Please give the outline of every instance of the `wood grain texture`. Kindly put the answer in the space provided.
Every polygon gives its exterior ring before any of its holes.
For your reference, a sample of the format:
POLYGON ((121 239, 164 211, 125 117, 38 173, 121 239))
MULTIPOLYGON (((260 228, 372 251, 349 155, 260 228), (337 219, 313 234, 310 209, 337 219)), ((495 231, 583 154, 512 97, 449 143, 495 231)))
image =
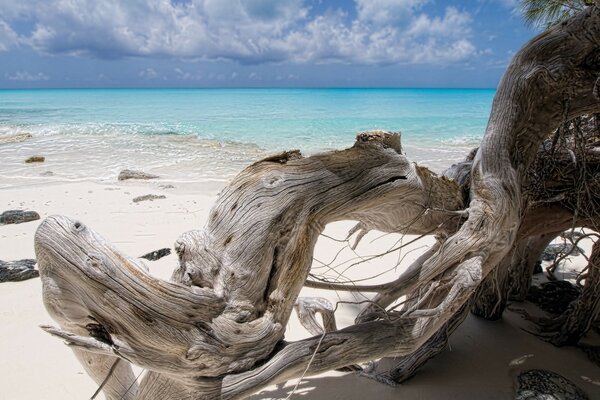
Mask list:
POLYGON ((151 277, 139 263, 116 250, 110 243, 78 221, 58 216, 47 218, 37 230, 35 241, 46 307, 60 327, 52 332, 69 337, 71 344, 93 378, 102 382, 117 357, 122 360, 104 390, 109 396, 136 399, 238 399, 253 393, 265 386, 298 377, 384 357, 411 356, 420 363, 429 353, 424 345, 442 329, 455 329, 464 309, 484 279, 504 261, 516 242, 525 211, 522 187, 543 138, 571 116, 600 110, 596 86, 600 70, 600 10, 595 6, 533 39, 515 56, 497 90, 485 136, 471 163, 468 197, 456 181, 417 166, 403 155, 398 134, 376 131, 359 134, 353 148, 305 157, 297 151, 285 152, 254 163, 241 172, 218 197, 205 228, 184 233, 174 246, 180 260, 170 283, 151 277), (343 219, 359 220, 358 231, 378 230, 388 232, 437 234, 439 241, 396 280, 377 288, 376 304, 364 308, 355 325, 293 343, 283 342, 284 330, 310 270, 315 243, 325 224, 343 219), (389 313, 380 312, 405 294, 415 299, 407 309, 389 313), (132 385, 131 362, 150 371, 138 386, 132 385))

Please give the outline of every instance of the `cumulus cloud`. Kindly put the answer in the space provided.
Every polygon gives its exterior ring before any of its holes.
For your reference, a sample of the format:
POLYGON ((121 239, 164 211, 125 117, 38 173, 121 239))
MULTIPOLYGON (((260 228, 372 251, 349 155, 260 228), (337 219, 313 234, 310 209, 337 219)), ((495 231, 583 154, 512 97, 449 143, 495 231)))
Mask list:
POLYGON ((179 68, 175 68, 174 71, 176 75, 176 78, 182 80, 198 80, 202 79, 202 75, 200 74, 194 74, 183 70, 179 68))
POLYGON ((41 72, 36 74, 31 73, 27 71, 18 71, 13 74, 5 74, 5 76, 8 80, 15 81, 27 81, 31 82, 38 81, 45 81, 49 80, 49 76, 41 72))
POLYGON ((0 51, 7 51, 12 47, 17 44, 18 36, 8 24, 4 21, 0 19, 0 51))
MULTIPOLYGON (((462 61, 478 53, 470 40, 472 20, 469 14, 452 7, 446 8, 443 15, 433 16, 424 11, 429 0, 355 0, 356 16, 352 21, 344 10, 331 10, 323 14, 313 15, 304 0, 129 0, 125 2, 118 0, 29 0, 27 8, 11 6, 8 0, 0 0, 0 15, 24 18, 35 21, 35 28, 21 41, 42 53, 98 57, 106 59, 128 57, 170 57, 211 60, 228 59, 248 64, 272 62, 307 62, 318 63, 335 62, 373 64, 435 62, 446 63, 462 61)), ((0 20, 0 50, 2 49, 3 27, 0 20)))
POLYGON ((358 20, 366 22, 372 22, 378 24, 402 23, 411 18, 415 10, 420 8, 429 1, 425 0, 356 0, 358 20))
POLYGON ((138 75, 139 75, 139 77, 144 79, 149 80, 155 79, 159 77, 159 74, 152 68, 147 68, 145 69, 140 71, 138 75))

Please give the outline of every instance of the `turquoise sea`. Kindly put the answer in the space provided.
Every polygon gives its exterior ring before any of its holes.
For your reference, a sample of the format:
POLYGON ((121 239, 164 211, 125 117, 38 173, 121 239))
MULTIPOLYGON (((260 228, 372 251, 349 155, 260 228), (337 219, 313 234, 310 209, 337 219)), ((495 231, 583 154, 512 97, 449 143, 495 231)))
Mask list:
POLYGON ((286 149, 299 149, 306 154, 351 146, 357 132, 375 129, 401 131, 403 146, 409 157, 438 171, 461 159, 483 136, 495 90, 464 89, 66 89, 62 90, 0 90, 0 135, 29 132, 34 138, 21 143, 0 146, 0 187, 5 187, 16 178, 76 179, 112 179, 122 168, 137 168, 158 173, 174 181, 227 180, 247 164, 267 154, 286 149), (34 168, 22 162, 28 155, 46 156, 47 162, 34 168))

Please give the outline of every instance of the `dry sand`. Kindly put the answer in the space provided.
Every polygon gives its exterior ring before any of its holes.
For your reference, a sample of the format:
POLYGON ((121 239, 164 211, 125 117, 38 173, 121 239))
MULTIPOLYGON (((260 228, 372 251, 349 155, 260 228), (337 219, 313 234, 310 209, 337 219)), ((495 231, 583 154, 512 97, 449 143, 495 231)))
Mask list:
MULTIPOLYGON (((303 379, 292 398, 313 399, 489 399, 511 399, 513 394, 512 380, 514 373, 508 365, 511 360, 527 354, 534 355, 525 364, 525 368, 544 368, 557 372, 574 382, 592 398, 600 398, 600 387, 583 380, 582 375, 600 382, 600 369, 590 362, 582 352, 574 348, 555 348, 522 331, 526 324, 514 313, 506 312, 503 321, 489 322, 470 316, 452 337, 449 349, 426 365, 412 380, 401 386, 393 388, 353 374, 333 372, 303 379)), ((162 189, 164 181, 103 184, 89 182, 61 183, 0 189, 0 212, 9 209, 27 209, 37 211, 42 218, 54 214, 61 214, 78 219, 111 241, 125 253, 136 256, 164 247, 170 247, 182 232, 202 227, 217 193, 215 186, 203 188, 196 185, 192 193, 184 188, 162 189), (165 199, 135 203, 131 199, 146 194, 166 195, 165 199)), ((0 399, 78 399, 89 399, 96 389, 95 383, 85 374, 72 354, 61 341, 51 337, 37 327, 41 324, 54 324, 44 309, 39 278, 24 282, 0 284, 0 325, 1 357, 0 376, 3 383, 0 399)), ((416 252, 391 255, 380 261, 349 268, 349 263, 342 263, 355 256, 347 249, 336 258, 339 243, 323 237, 318 244, 316 258, 323 262, 338 265, 337 271, 350 279, 371 276, 390 269, 372 282, 389 280, 400 272, 394 265, 404 255, 403 266, 416 256, 416 252)), ((34 258, 33 235, 40 221, 23 224, 0 226, 0 259, 7 260, 34 258)), ((365 255, 385 250, 397 243, 398 236, 370 233, 358 248, 365 255)), ((254 399, 286 398, 298 380, 293 380, 284 385, 271 386, 250 398, 254 399)), ((171 255, 158 261, 146 262, 153 274, 167 280, 176 263, 175 255, 171 255)), ((351 323, 359 307, 350 305, 341 305, 336 313, 339 325, 344 326, 351 323)), ((309 336, 293 317, 288 326, 287 339, 293 340, 309 336)), ((349 294, 305 290, 304 295, 323 295, 332 301, 353 299, 349 294)), ((351 223, 343 222, 327 227, 327 234, 342 239, 351 223)), ((428 244, 417 243, 413 248, 428 244)), ((316 261, 314 268, 323 266, 316 261)))

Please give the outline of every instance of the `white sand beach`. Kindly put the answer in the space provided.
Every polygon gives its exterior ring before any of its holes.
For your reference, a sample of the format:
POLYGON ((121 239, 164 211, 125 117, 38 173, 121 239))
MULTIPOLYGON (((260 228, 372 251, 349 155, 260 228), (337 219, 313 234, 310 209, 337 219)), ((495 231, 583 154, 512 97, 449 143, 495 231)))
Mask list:
MULTIPOLYGON (((298 380, 267 388, 254 395, 252 399, 399 399, 512 399, 514 371, 509 368, 509 361, 525 355, 534 355, 524 363, 524 368, 543 368, 559 373, 578 385, 592 398, 600 398, 600 388, 588 380, 600 381, 600 369, 590 361, 582 351, 572 347, 556 348, 523 331, 527 325, 516 313, 506 311, 501 321, 491 322, 470 316, 451 338, 449 348, 419 371, 413 379, 398 387, 391 387, 351 373, 332 372, 303 379, 292 396, 288 397, 298 380)), ((203 227, 218 190, 214 185, 195 185, 192 191, 182 187, 164 189, 159 186, 169 183, 161 180, 130 182, 118 182, 115 177, 114 182, 55 182, 31 185, 27 180, 0 190, 0 210, 23 209, 38 211, 42 219, 52 214, 61 214, 80 220, 116 245, 121 250, 133 257, 164 247, 170 247, 182 232, 203 227), (133 203, 132 198, 147 194, 165 195, 165 199, 133 203)), ((0 283, 0 339, 2 343, 2 359, 0 375, 4 383, 0 398, 10 400, 46 399, 51 400, 89 399, 98 387, 85 373, 69 349, 59 340, 42 331, 38 326, 42 324, 54 324, 42 304, 40 279, 32 279, 24 282, 0 283)), ((33 236, 40 220, 21 224, 0 226, 0 258, 4 260, 34 258, 33 236)), ((395 265, 399 257, 396 253, 383 259, 346 269, 348 262, 337 269, 350 279, 376 275, 384 270, 390 269, 372 282, 386 281, 402 272, 395 265)), ((373 254, 394 245, 400 236, 371 233, 364 238, 358 250, 364 254, 373 254)), ((151 273, 167 280, 176 264, 176 256, 172 254, 157 261, 145 261, 151 273)), ((315 258, 327 264, 335 258, 339 244, 323 236, 317 247, 315 258)), ((339 326, 350 325, 358 309, 355 305, 340 305, 336 313, 339 326)), ((310 336, 293 316, 287 328, 286 339, 294 340, 310 336)), ((327 227, 326 235, 343 239, 352 222, 341 222, 327 227)), ((317 293, 334 302, 338 299, 352 300, 348 294, 321 291, 317 293)), ((337 265, 352 257, 351 252, 343 252, 332 265, 337 265)), ((402 265, 406 265, 417 253, 405 250, 402 265)), ((305 290, 304 295, 315 295, 316 290, 305 290)), ((428 245, 418 242, 412 248, 428 245)), ((323 266, 316 261, 312 268, 323 266)))

